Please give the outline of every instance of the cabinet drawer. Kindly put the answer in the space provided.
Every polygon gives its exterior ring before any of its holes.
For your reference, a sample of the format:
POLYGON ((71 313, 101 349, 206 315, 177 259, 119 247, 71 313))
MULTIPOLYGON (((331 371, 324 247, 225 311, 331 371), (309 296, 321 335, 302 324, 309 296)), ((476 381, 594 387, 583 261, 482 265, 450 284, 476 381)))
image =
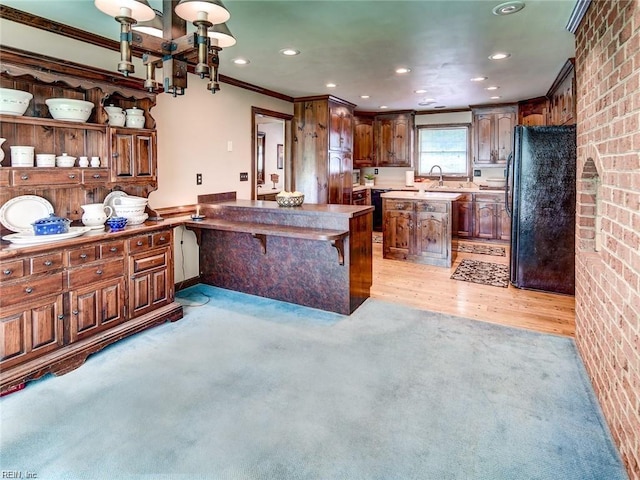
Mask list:
POLYGON ((34 168, 30 169, 17 169, 12 171, 12 186, 47 185, 74 184, 79 184, 81 179, 80 170, 71 168, 43 169, 34 168))
POLYGON ((108 169, 95 169, 86 169, 82 171, 82 184, 98 183, 102 184, 109 181, 110 178, 108 169))
POLYGON ((63 292, 63 273, 61 272, 52 275, 27 278, 21 281, 11 284, 0 284, 0 306, 4 307, 17 304, 25 301, 36 300, 46 295, 63 292))
POLYGON ((354 191, 352 194, 352 200, 354 201, 359 200, 366 199, 366 190, 361 190, 357 191, 354 191))
POLYGON ((102 243, 98 245, 99 258, 104 259, 120 258, 124 256, 124 243, 123 239, 118 241, 108 242, 102 243))
POLYGON ((141 255, 132 258, 132 274, 134 274, 142 272, 156 268, 166 266, 168 263, 168 248, 151 255, 141 256, 141 255))
POLYGON ((386 209, 391 210, 405 210, 409 211, 413 210, 413 202, 409 201, 389 200, 384 200, 384 205, 386 209))
POLYGON ((474 198, 476 202, 491 203, 504 203, 504 194, 478 193, 474 194, 474 198))
POLYGON ((420 201, 422 202, 417 202, 416 207, 417 212, 434 212, 447 213, 449 209, 449 203, 431 202, 424 202, 420 201))
POLYGON ((0 265, 0 281, 7 281, 23 277, 25 274, 24 264, 23 260, 13 260, 15 261, 3 262, 0 265))
POLYGON ((128 240, 129 248, 129 253, 135 253, 140 251, 144 251, 152 247, 152 235, 146 235, 144 236, 139 236, 132 238, 128 240))
POLYGON ((169 231, 164 231, 157 233, 153 234, 153 246, 155 247, 159 247, 169 245, 171 244, 171 232, 169 231))
POLYGON ((120 259, 94 265, 74 269, 68 272, 68 278, 69 288, 76 288, 100 281, 118 277, 124 275, 124 260, 120 259))
POLYGON ((56 252, 36 257, 33 257, 30 261, 30 274, 51 272, 52 271, 61 268, 63 265, 63 257, 62 252, 56 252))
POLYGON ((66 251, 67 266, 73 267, 80 266, 96 260, 96 251, 95 247, 92 246, 66 251))

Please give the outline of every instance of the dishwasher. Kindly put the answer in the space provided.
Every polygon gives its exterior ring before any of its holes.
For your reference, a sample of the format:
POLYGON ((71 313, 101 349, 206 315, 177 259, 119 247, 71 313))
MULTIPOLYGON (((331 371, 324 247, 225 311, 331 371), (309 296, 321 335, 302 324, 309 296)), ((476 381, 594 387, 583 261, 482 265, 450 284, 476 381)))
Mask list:
POLYGON ((371 203, 374 207, 373 218, 373 231, 382 231, 383 218, 382 217, 382 201, 381 194, 387 192, 392 191, 392 189, 377 189, 373 188, 375 189, 371 189, 371 203))

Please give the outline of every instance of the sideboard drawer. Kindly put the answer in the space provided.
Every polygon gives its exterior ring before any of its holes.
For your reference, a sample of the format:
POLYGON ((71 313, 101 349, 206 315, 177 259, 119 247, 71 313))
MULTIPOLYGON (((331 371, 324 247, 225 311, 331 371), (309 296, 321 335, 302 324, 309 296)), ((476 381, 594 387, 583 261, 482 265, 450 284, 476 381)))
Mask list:
POLYGON ((23 260, 16 260, 12 261, 2 262, 0 265, 0 281, 7 281, 15 279, 22 278, 25 274, 24 264, 23 260))
POLYGON ((34 257, 30 260, 30 274, 50 272, 63 267, 63 256, 62 252, 53 252, 45 255, 34 257))
POLYGON ((88 285, 92 283, 124 275, 124 260, 120 259, 94 265, 74 269, 69 271, 68 280, 69 288, 76 288, 88 285))
POLYGON ((66 168, 44 169, 32 168, 28 169, 17 169, 12 171, 12 186, 50 185, 71 184, 79 184, 81 180, 80 170, 72 168, 66 168))
POLYGON ((91 168, 82 170, 82 184, 98 183, 102 184, 109 181, 110 178, 108 169, 103 169, 91 168))
POLYGON ((421 201, 416 203, 416 212, 434 212, 447 213, 449 210, 449 202, 433 202, 421 201))
POLYGON ((96 250, 94 246, 90 246, 88 247, 84 247, 67 251, 67 266, 73 267, 80 266, 91 262, 96 260, 96 250))
POLYGON ((171 242, 171 235, 172 235, 170 231, 165 231, 153 234, 153 246, 155 247, 159 247, 169 245, 171 242))
POLYGON ((35 300, 49 294, 61 293, 63 290, 63 273, 60 272, 52 275, 29 278, 10 284, 0 284, 0 306, 4 307, 21 303, 26 301, 35 300))
POLYGON ((164 249, 155 254, 142 256, 142 255, 132 258, 132 272, 130 273, 136 274, 141 272, 168 265, 168 249, 164 249))
POLYGON ((147 250, 152 247, 152 235, 145 235, 143 236, 137 236, 129 240, 129 252, 134 253, 147 250))
POLYGON ((118 240, 120 241, 115 241, 102 243, 98 245, 99 256, 101 259, 105 259, 118 258, 124 257, 124 245, 125 245, 123 240, 118 240))

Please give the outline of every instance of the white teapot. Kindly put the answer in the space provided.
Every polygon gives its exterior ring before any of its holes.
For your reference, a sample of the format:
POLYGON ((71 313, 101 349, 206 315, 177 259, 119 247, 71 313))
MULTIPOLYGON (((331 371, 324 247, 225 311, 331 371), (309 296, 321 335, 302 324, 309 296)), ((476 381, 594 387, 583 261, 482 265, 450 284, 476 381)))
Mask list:
POLYGON ((93 229, 102 229, 107 219, 109 219, 113 214, 113 210, 110 206, 99 203, 94 203, 80 206, 84 212, 82 216, 82 221, 84 225, 93 229))

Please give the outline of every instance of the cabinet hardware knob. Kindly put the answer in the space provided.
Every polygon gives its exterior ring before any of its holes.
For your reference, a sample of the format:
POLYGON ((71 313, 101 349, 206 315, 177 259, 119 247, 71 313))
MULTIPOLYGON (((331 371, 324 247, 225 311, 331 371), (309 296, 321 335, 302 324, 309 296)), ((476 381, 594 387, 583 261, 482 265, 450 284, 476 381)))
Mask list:
POLYGON ((112 155, 113 158, 116 158, 120 155, 116 152, 114 152, 112 155))
POLYGON ((63 320, 64 319, 64 315, 63 314, 59 314, 57 318, 60 320, 63 320))
POLYGON ((137 241, 136 245, 138 246, 142 246, 143 244, 143 242, 141 241, 137 241))
POLYGON ((112 247, 108 250, 110 250, 110 252, 116 252, 117 250, 117 248, 116 247, 112 247))
POLYGON ((103 270, 100 270, 100 269, 96 271, 97 276, 98 275, 102 275, 103 274, 103 270))
POLYGON ((50 260, 48 260, 42 263, 46 266, 50 266, 54 263, 50 260))
POLYGON ((94 179, 98 179, 102 177, 101 176, 100 174, 94 174, 93 177, 94 179))
POLYGON ((166 241, 165 237, 163 235, 161 238, 160 236, 160 241, 166 241))
POLYGON ((74 310, 73 312, 72 310, 73 315, 77 315, 76 316, 80 313, 79 312, 78 310, 74 310))
POLYGON ((23 180, 28 180, 29 178, 29 176, 27 175, 22 175, 21 178, 23 180))
POLYGON ((10 275, 14 272, 12 270, 8 269, 7 269, 3 271, 3 274, 6 275, 10 275))
POLYGON ((82 259, 86 259, 87 258, 87 254, 84 254, 84 253, 80 255, 81 260, 82 259))
POLYGON ((33 288, 32 287, 28 287, 25 289, 25 293, 30 294, 33 292, 33 288))
POLYGON ((69 173, 68 178, 73 179, 77 176, 74 174, 70 174, 69 173))

